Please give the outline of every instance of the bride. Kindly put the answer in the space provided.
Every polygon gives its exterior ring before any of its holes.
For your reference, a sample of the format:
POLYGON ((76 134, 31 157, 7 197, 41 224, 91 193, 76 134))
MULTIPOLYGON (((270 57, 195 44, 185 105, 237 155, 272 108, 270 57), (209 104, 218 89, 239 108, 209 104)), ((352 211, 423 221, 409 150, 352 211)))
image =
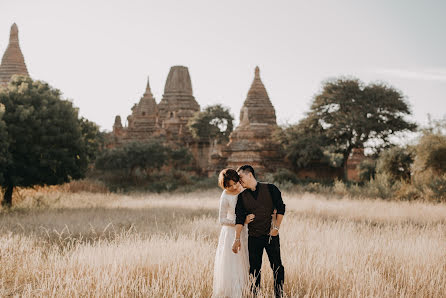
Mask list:
POLYGON ((213 297, 242 297, 248 280, 249 270, 249 259, 247 241, 248 236, 247 231, 247 224, 254 220, 254 214, 247 215, 241 235, 241 240, 242 246, 238 254, 232 253, 232 247, 235 237, 235 207, 237 202, 238 194, 244 190, 239 181, 240 179, 238 173, 232 169, 224 169, 219 173, 218 184, 223 190, 220 198, 219 217, 219 221, 222 227, 216 252, 214 266, 213 291, 213 297))

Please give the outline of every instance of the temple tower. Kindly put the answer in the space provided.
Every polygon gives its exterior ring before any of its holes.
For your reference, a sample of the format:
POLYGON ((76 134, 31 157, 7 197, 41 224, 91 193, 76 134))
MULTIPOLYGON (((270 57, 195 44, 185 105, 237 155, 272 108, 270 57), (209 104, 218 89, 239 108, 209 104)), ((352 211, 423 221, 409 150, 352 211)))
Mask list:
POLYGON ((200 107, 193 95, 191 80, 188 68, 183 66, 173 66, 171 68, 166 81, 164 92, 162 99, 158 106, 159 114, 159 121, 161 122, 161 126, 165 129, 168 137, 173 138, 179 137, 189 139, 190 135, 187 128, 187 123, 189 119, 193 117, 194 113, 200 110, 200 107))
POLYGON ((279 146, 274 143, 272 135, 274 131, 278 128, 276 120, 275 110, 270 100, 264 85, 261 80, 260 75, 260 71, 258 67, 255 68, 254 80, 248 92, 247 97, 240 111, 240 123, 235 129, 230 136, 230 140, 225 150, 227 158, 227 167, 236 168, 244 164, 251 164, 257 172, 262 173, 266 171, 273 171, 283 163, 283 159, 280 155, 279 146))
POLYGON ((132 114, 127 118, 128 122, 128 128, 129 132, 138 133, 142 133, 151 134, 155 132, 158 128, 158 110, 157 105, 150 88, 150 83, 148 78, 145 92, 139 102, 132 107, 132 114))
POLYGON ((23 55, 20 48, 18 36, 18 26, 14 23, 11 27, 10 33, 10 37, 8 46, 3 56, 0 67, 0 85, 7 85, 13 75, 24 75, 29 76, 29 75, 24 59, 23 55))

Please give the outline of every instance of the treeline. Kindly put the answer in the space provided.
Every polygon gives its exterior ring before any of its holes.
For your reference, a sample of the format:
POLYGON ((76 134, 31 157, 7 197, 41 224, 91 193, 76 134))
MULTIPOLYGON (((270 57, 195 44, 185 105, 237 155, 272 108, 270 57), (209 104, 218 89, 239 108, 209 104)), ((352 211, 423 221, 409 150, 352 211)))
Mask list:
POLYGON ((312 192, 356 197, 390 199, 405 200, 426 200, 440 202, 446 202, 446 118, 420 131, 421 135, 416 145, 399 146, 395 145, 383 150, 378 154, 370 156, 359 164, 360 176, 360 182, 351 182, 340 180, 336 180, 332 182, 322 182, 318 180, 300 180, 294 172, 287 169, 281 169, 275 173, 269 175, 267 179, 278 184, 284 189, 291 191, 306 192, 312 192))
MULTIPOLYGON (((274 134, 274 141, 278 143, 289 167, 270 174, 268 179, 285 187, 306 191, 330 192, 388 198, 414 199, 425 198, 444 200, 446 191, 446 158, 445 121, 435 121, 427 128, 418 129, 416 124, 408 120, 411 112, 403 93, 383 83, 365 84, 355 78, 339 78, 323 82, 321 91, 315 95, 309 110, 303 119, 297 123, 279 128, 274 134), (319 181, 301 181, 295 174, 300 170, 321 162, 334 167, 345 168, 348 157, 354 148, 363 148, 372 153, 360 166, 361 181, 357 183, 338 181, 326 184, 319 181), (422 134, 419 143, 413 146, 399 147, 391 142, 391 137, 406 132, 418 131, 422 134)), ((69 100, 63 99, 60 91, 41 81, 34 81, 27 77, 15 76, 7 87, 0 89, 0 185, 3 191, 3 206, 11 206, 13 188, 40 185, 56 185, 88 176, 104 181, 111 190, 127 189, 131 187, 153 191, 171 190, 181 187, 194 185, 204 187, 216 181, 200 177, 191 154, 186 148, 160 139, 148 142, 130 143, 111 149, 105 146, 105 133, 101 132, 96 124, 78 116, 78 111, 69 100)), ((188 127, 196 141, 226 143, 233 128, 233 117, 228 109, 220 105, 213 105, 201 110, 190 120, 188 127)))

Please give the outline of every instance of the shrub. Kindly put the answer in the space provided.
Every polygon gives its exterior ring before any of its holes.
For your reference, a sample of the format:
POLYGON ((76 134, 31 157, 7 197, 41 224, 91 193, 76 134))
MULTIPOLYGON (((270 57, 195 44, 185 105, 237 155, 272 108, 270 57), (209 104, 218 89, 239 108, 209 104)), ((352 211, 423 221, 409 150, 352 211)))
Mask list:
POLYGON ((425 180, 422 182, 426 182, 430 180, 431 176, 436 176, 441 175, 446 173, 446 136, 439 134, 427 134, 421 138, 419 143, 416 147, 416 154, 413 167, 415 180, 425 180))
POLYGON ((376 172, 376 161, 372 159, 364 159, 359 165, 359 172, 360 180, 364 182, 365 181, 370 181, 370 180, 375 178, 376 172))
POLYGON ((364 186, 366 195, 370 197, 375 197, 384 199, 388 199, 392 197, 394 193, 395 189, 393 180, 387 172, 376 174, 376 177, 368 182, 364 186))
POLYGON ((409 148, 393 147, 389 149, 382 152, 381 153, 378 159, 376 167, 376 173, 386 173, 392 181, 406 180, 406 181, 410 180, 411 174, 411 166, 413 162, 413 150, 409 148))
POLYGON ((298 179, 295 173, 289 170, 284 168, 281 168, 271 175, 271 177, 273 182, 276 183, 280 184, 288 182, 295 183, 299 182, 298 181, 298 179))

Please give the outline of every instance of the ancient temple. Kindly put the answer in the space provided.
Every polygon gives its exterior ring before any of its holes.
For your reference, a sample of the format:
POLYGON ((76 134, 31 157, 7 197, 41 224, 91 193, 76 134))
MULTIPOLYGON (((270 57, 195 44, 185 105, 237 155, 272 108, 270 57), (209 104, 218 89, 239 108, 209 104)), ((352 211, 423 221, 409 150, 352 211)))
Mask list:
POLYGON ((0 85, 7 85, 13 75, 24 75, 29 76, 27 68, 24 59, 23 55, 20 48, 18 34, 18 26, 14 23, 11 27, 10 34, 9 43, 7 48, 3 56, 0 67, 0 85))
POLYGON ((187 128, 187 124, 196 112, 200 111, 200 106, 193 95, 191 80, 188 68, 183 66, 173 66, 170 70, 166 82, 163 96, 158 106, 161 125, 163 129, 165 129, 168 138, 180 138, 186 141, 190 141, 191 135, 187 128))
POLYGON ((256 66, 255 71, 254 79, 252 83, 240 112, 240 123, 230 135, 230 140, 225 149, 223 155, 227 157, 226 164, 227 167, 236 168, 241 165, 246 164, 250 164, 260 173, 267 171, 274 171, 279 167, 283 166, 283 158, 278 150, 279 146, 274 143, 273 136, 274 131, 278 128, 275 111, 264 85, 261 80, 260 75, 260 70, 256 66))
POLYGON ((146 90, 139 102, 132 107, 132 114, 127 117, 127 127, 123 127, 120 116, 116 116, 113 128, 113 141, 114 145, 129 141, 142 141, 158 137, 162 137, 169 141, 192 143, 192 137, 187 128, 187 123, 194 113, 200 110, 200 107, 193 95, 190 75, 187 67, 181 66, 173 66, 170 70, 165 86, 163 97, 158 105, 151 91, 149 81, 147 83, 146 90))

